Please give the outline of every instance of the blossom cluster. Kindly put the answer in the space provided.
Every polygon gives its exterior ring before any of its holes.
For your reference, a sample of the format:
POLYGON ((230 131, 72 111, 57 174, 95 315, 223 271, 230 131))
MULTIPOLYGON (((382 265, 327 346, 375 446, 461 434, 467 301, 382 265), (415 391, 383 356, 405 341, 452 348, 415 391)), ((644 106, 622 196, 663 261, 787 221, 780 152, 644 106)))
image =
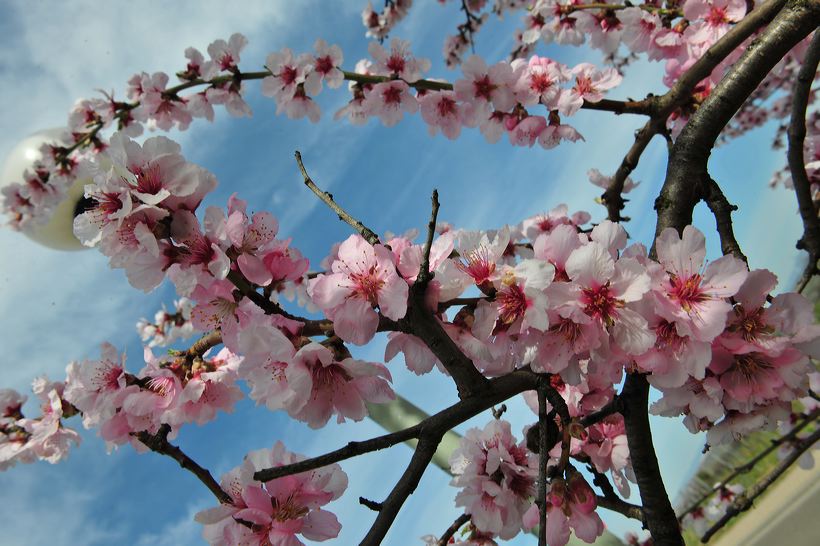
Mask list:
POLYGON ((147 342, 148 347, 163 346, 168 346, 179 340, 189 339, 195 333, 191 319, 191 312, 193 308, 193 302, 189 299, 184 297, 174 301, 174 313, 168 312, 164 305, 155 313, 154 322, 149 322, 146 318, 138 321, 136 328, 143 342, 147 342))
MULTIPOLYGON (((497 142, 505 133, 513 145, 552 148, 564 140, 575 141, 583 138, 573 127, 562 122, 561 116, 571 116, 586 102, 597 102, 623 79, 613 68, 601 70, 586 62, 571 68, 544 56, 489 65, 474 55, 463 65, 463 78, 453 83, 420 79, 430 68, 430 60, 414 57, 407 41, 392 39, 388 48, 373 42, 368 50, 372 58, 358 61, 355 72, 342 71, 343 54, 340 48, 317 39, 313 53, 295 54, 288 48, 267 55, 264 72, 242 73, 238 64, 248 39, 236 33, 227 40, 216 40, 207 47, 208 59, 193 46, 185 50, 187 65, 176 74, 180 84, 169 87, 169 74, 140 72, 129 79, 124 102, 105 92, 103 98, 79 99, 71 112, 64 135, 40 148, 42 159, 24 174, 23 181, 2 188, 2 209, 9 217, 12 228, 26 230, 48 221, 55 207, 65 199, 71 186, 96 175, 80 167, 96 154, 123 145, 105 138, 101 132, 115 125, 120 139, 137 137, 145 130, 186 130, 196 117, 213 121, 216 106, 223 106, 231 116, 251 116, 251 110, 243 98, 248 79, 261 79, 262 94, 275 100, 278 114, 318 121, 322 115, 315 98, 325 86, 338 89, 347 78, 353 99, 335 114, 336 119, 347 118, 356 126, 376 117, 386 126, 396 125, 404 115, 419 112, 433 136, 439 132, 451 139, 459 137, 462 127, 478 127, 489 142, 497 142), (546 108, 545 115, 530 114, 528 110, 540 104, 546 108)), ((188 199, 177 204, 183 208, 195 207, 202 191, 208 191, 207 180, 197 189, 179 188, 188 199)), ((170 144, 165 153, 175 153, 170 144)))
MULTIPOLYGON (((385 237, 373 245, 356 233, 334 247, 319 271, 308 275, 309 263, 288 239, 278 239, 278 221, 267 212, 248 213, 246 202, 232 195, 225 210, 212 206, 196 217, 202 199, 217 183, 212 174, 184 159, 177 144, 164 137, 149 138, 142 145, 117 132, 107 148, 79 167, 93 178, 85 190, 87 209, 75 219, 75 234, 87 245, 97 247, 138 289, 153 290, 167 275, 175 285, 191 329, 213 336, 205 348, 157 357, 146 347, 144 368, 136 375, 125 372, 124 359, 111 345, 104 345, 101 359, 71 364, 52 412, 58 415, 63 399, 111 445, 129 442, 142 449, 139 434, 157 434, 165 427, 172 437, 184 423, 206 423, 244 396, 237 382, 245 381, 252 400, 318 428, 331 418, 361 420, 367 413, 365 402, 382 403, 394 398, 386 365, 353 359, 346 344, 368 344, 378 331, 389 331, 385 360, 402 353, 407 367, 418 375, 443 368, 428 346, 403 324, 410 302, 410 288, 421 272, 424 250, 410 235, 385 237), (280 307, 279 294, 292 296, 326 316, 318 321, 293 315, 280 307), (212 358, 204 350, 221 343, 225 347, 212 358)), ((799 294, 770 295, 778 281, 768 270, 748 270, 745 263, 729 254, 705 265, 705 238, 696 228, 663 231, 655 243, 657 259, 650 258, 643 244, 628 245, 625 229, 609 220, 585 229, 591 215, 562 206, 497 230, 468 231, 441 224, 430 248, 424 305, 481 373, 494 378, 524 367, 552 376, 552 388, 562 395, 571 419, 583 418, 611 401, 624 372, 643 373, 664 395, 651 408, 662 415, 683 415, 690 431, 707 430, 710 444, 788 419, 791 401, 806 394, 820 326, 814 325, 811 304, 799 294)), ((471 514, 476 532, 491 536, 511 537, 532 522, 533 455, 511 437, 509 426, 497 421, 482 432, 471 432, 461 450, 465 463, 453 483, 462 489, 456 501, 471 514)), ((599 473, 609 473, 621 493, 628 496, 632 473, 622 417, 612 416, 573 434, 568 453, 589 460, 599 473)), ((571 526, 586 537, 601 532, 584 481, 570 473, 552 483, 548 500, 554 537, 563 537, 571 526)), ((22 423, 14 423, 15 447, 30 445, 22 423)), ((562 446, 552 446, 550 456, 558 461, 562 446)), ((259 515, 258 525, 267 525, 271 517, 259 515)))
POLYGON ((335 515, 321 507, 341 496, 348 484, 347 476, 336 463, 311 471, 262 482, 253 479, 254 472, 264 469, 283 466, 301 461, 305 457, 287 451, 281 442, 277 442, 272 449, 261 449, 248 454, 242 464, 222 476, 221 487, 231 497, 231 502, 196 513, 195 520, 204 525, 203 536, 211 546, 256 545, 289 546, 303 545, 297 534, 311 541, 322 541, 337 537, 341 527, 335 515))
POLYGON ((68 452, 71 444, 79 445, 81 436, 74 430, 63 426, 62 419, 76 414, 76 410, 70 404, 66 404, 63 398, 64 384, 57 382, 51 382, 45 377, 39 377, 33 381, 32 390, 39 400, 42 414, 39 418, 26 418, 21 409, 27 398, 11 389, 0 389, 0 471, 8 469, 18 463, 30 463, 36 460, 44 460, 54 464, 64 459, 68 452))

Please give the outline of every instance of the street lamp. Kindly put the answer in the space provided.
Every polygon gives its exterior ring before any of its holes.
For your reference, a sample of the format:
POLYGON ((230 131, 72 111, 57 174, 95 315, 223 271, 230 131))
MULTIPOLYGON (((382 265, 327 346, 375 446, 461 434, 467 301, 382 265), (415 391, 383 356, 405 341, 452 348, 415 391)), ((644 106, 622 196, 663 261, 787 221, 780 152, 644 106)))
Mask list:
MULTIPOLYGON (((84 186, 91 181, 87 179, 77 179, 68 190, 66 197, 54 210, 47 223, 43 224, 32 223, 21 231, 30 239, 49 248, 66 251, 81 250, 86 248, 73 234, 73 221, 77 205, 83 196, 84 186)), ((21 140, 11 151, 4 161, 0 170, 0 188, 23 181, 24 171, 32 168, 35 162, 41 159, 40 147, 46 143, 58 141, 65 129, 54 128, 37 132, 21 140)))

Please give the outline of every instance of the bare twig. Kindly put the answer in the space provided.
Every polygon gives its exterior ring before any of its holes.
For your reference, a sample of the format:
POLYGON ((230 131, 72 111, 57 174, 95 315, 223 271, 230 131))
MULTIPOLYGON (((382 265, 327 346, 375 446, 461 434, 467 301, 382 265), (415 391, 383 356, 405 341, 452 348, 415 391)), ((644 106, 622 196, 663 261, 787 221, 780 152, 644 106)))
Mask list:
POLYGON ((347 223, 365 239, 372 245, 379 244, 380 241, 378 236, 361 222, 353 217, 343 209, 333 200, 333 196, 329 193, 322 190, 315 184, 308 174, 302 160, 300 152, 296 150, 295 155, 297 163, 303 177, 305 185, 330 208, 338 215, 339 219, 347 223))
POLYGON ((642 507, 627 502, 617 497, 596 496, 597 505, 603 508, 620 513, 628 518, 635 519, 643 523, 645 521, 644 510, 642 507))
POLYGON ((702 196, 707 205, 715 217, 716 223, 716 227, 721 243, 721 248, 724 255, 730 254, 746 262, 748 261, 746 256, 742 252, 733 232, 731 213, 737 210, 737 206, 731 204, 727 199, 716 182, 710 176, 704 182, 702 196))
POLYGON ((810 436, 795 443, 794 450, 784 459, 762 480, 757 483, 745 493, 738 496, 735 500, 727 509, 726 513, 709 529, 704 534, 700 541, 706 543, 735 516, 752 507, 753 501, 764 492, 795 462, 799 459, 802 454, 813 446, 820 438, 820 428, 810 436))
POLYGON ((798 285, 798 291, 802 292, 809 281, 818 271, 817 262, 820 257, 820 224, 812 197, 811 185, 805 169, 804 154, 804 143, 806 132, 806 111, 812 84, 820 61, 820 32, 816 32, 805 55, 804 60, 793 88, 791 118, 788 131, 788 162, 804 230, 797 247, 807 250, 808 255, 808 263, 798 285))
POLYGON ((469 514, 462 514, 455 520, 441 536, 437 542, 435 546, 446 546, 449 541, 460 528, 465 524, 470 521, 471 517, 469 514))
POLYGON ((400 509, 408 497, 415 491, 422 476, 431 461, 442 435, 430 436, 425 435, 420 439, 410 463, 401 477, 390 493, 382 504, 377 516, 369 531, 360 544, 364 546, 375 546, 381 544, 384 537, 391 526, 400 509))
POLYGON ((202 467, 194 461, 178 447, 171 444, 167 441, 167 437, 170 430, 170 425, 163 424, 157 433, 152 435, 145 431, 137 433, 135 436, 145 445, 154 452, 168 456, 177 461, 180 466, 194 475, 210 490, 220 503, 227 504, 231 504, 233 500, 220 486, 212 476, 208 470, 202 467))
POLYGON ((382 504, 371 500, 364 497, 359 497, 359 503, 364 506, 374 511, 379 512, 382 508, 382 504))
POLYGON ((256 481, 265 481, 318 468, 363 454, 389 447, 413 438, 420 438, 425 434, 440 435, 465 421, 519 393, 537 388, 538 376, 528 371, 520 370, 501 377, 490 380, 486 394, 465 399, 431 416, 419 423, 406 429, 360 442, 350 442, 344 447, 320 456, 291 464, 258 471, 253 475, 256 481))
POLYGON ((419 272, 415 282, 425 286, 434 275, 429 271, 430 265, 430 253, 435 231, 438 211, 440 205, 438 199, 438 192, 434 188, 431 199, 432 203, 431 208, 431 216, 428 225, 427 238, 423 250, 423 256, 419 272))

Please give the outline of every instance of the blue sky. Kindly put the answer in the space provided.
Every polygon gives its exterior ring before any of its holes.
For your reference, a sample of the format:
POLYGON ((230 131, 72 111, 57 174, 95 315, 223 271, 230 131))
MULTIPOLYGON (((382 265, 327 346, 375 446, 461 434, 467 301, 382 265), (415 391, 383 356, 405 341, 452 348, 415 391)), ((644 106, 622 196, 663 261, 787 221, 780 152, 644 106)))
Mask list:
MULTIPOLYGON (((248 99, 255 113, 252 119, 232 119, 220 111, 214 123, 197 120, 187 132, 173 135, 188 158, 215 173, 221 185, 204 203, 222 206, 233 191, 249 201, 253 210, 269 210, 281 220, 280 237, 293 236, 293 243, 317 265, 334 242, 346 238, 350 231, 303 187, 292 153, 298 148, 314 180, 375 231, 400 233, 427 224, 430 190, 439 188, 442 219, 465 228, 495 228, 567 202, 571 210, 587 209, 598 222, 606 212, 592 200, 602 192, 586 180, 587 168, 613 173, 644 119, 582 111, 572 121, 587 140, 548 151, 487 144, 478 132, 469 130, 456 142, 430 137, 418 115, 388 130, 373 119, 365 128, 332 121, 332 113, 349 99, 346 92, 324 91, 318 99, 324 115, 319 125, 274 116, 275 104, 260 95, 258 83, 250 82, 248 99)), ((229 11, 221 2, 108 3, 80 1, 68 3, 6 2, 0 8, 0 116, 5 130, 0 133, 0 158, 22 137, 40 129, 62 125, 75 99, 99 89, 114 90, 122 98, 126 79, 137 70, 174 72, 184 66, 183 49, 192 45, 204 51, 210 41, 239 31, 250 39, 240 67, 258 71, 268 53, 286 46, 298 52, 309 50, 318 36, 343 47, 346 68, 368 54, 359 14, 365 2, 259 1, 229 11)), ((138 455, 128 447, 108 455, 94 432, 83 432, 83 443, 65 463, 22 465, 0 475, 0 543, 9 545, 82 544, 188 545, 202 542, 191 514, 214 503, 208 491, 169 460, 154 454, 138 455)), ((173 299, 173 289, 166 285, 147 296, 136 290, 95 251, 66 253, 40 248, 17 233, 0 229, 0 347, 0 385, 27 392, 31 378, 43 372, 62 379, 67 362, 97 355, 99 343, 107 340, 128 351, 131 371, 141 368, 141 347, 133 325, 173 299)), ((785 158, 769 150, 773 127, 767 126, 714 152, 710 172, 741 211, 735 214, 736 234, 753 267, 768 267, 781 277, 781 289, 792 286, 803 257, 793 247, 801 229, 792 194, 765 186, 785 158)), ((245 453, 283 440, 290 450, 312 455, 382 432, 369 420, 313 431, 281 414, 258 409, 247 399, 232 413, 207 426, 184 428, 177 443, 217 476, 239 464, 245 453)), ((382 500, 403 469, 412 451, 401 446, 342 464, 352 483, 343 499, 331 506, 344 525, 338 544, 357 543, 371 523, 373 515, 355 501, 360 496, 382 500)), ((441 533, 459 513, 452 501, 455 494, 443 472, 431 467, 403 510, 385 543, 404 544, 425 533, 441 533)), ((412 40, 415 53, 433 60, 430 76, 454 80, 458 73, 444 69, 440 52, 444 38, 460 21, 454 4, 420 3, 393 35, 412 40)), ((633 219, 626 227, 633 239, 650 245, 656 218, 651 206, 665 174, 665 143, 657 139, 650 145, 633 177, 643 183, 632 194, 626 212, 633 219)), ((673 496, 694 469, 705 438, 688 434, 676 419, 652 419, 664 480, 673 496)), ((448 379, 431 374, 418 379, 395 360, 391 365, 397 391, 430 413, 456 400, 448 379)), ((648 92, 664 92, 659 64, 629 66, 623 84, 610 98, 641 98, 648 92)), ((516 18, 490 21, 479 35, 477 51, 491 61, 506 57, 516 18)), ((568 64, 599 59, 583 49, 549 48, 540 51, 568 64)), ((534 418, 522 405, 513 405, 508 415, 517 433, 534 418)), ((384 339, 355 353, 359 358, 382 360, 384 339)), ((618 536, 633 526, 618 515, 605 514, 606 523, 618 536)), ((708 234, 715 225, 704 205, 699 205, 694 222, 708 234)), ((719 256, 718 241, 708 235, 710 257, 719 256)), ((490 416, 473 420, 480 427, 490 416)))

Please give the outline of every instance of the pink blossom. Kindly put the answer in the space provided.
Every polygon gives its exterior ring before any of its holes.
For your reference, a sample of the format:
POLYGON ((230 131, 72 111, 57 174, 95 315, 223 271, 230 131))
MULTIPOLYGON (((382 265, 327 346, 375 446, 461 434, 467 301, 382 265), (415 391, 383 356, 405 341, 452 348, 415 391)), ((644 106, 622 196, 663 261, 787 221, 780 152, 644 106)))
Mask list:
POLYGON ((380 313, 393 320, 399 320, 405 315, 407 306, 408 285, 396 272, 392 253, 380 244, 372 246, 359 235, 352 235, 339 247, 338 257, 332 264, 332 274, 322 275, 310 281, 308 291, 312 299, 334 322, 334 330, 342 339, 360 345, 372 339, 378 327, 378 315, 372 308, 378 305, 380 313))
MULTIPOLYGON (((597 504, 594 492, 579 473, 573 472, 570 476, 568 483, 560 479, 552 481, 545 500, 547 513, 545 530, 548 544, 552 546, 562 546, 567 545, 571 528, 577 537, 587 543, 592 543, 604 532, 604 524, 596 512, 597 504)), ((524 516, 524 527, 530 529, 536 526, 539 520, 539 507, 534 503, 524 516)))
POLYGON ((586 315, 593 319, 599 328, 610 330, 617 345, 629 354, 638 355, 647 350, 655 341, 654 336, 647 328, 646 319, 625 304, 640 300, 649 289, 649 277, 643 267, 634 258, 621 258, 616 263, 605 247, 594 241, 572 252, 566 263, 566 272, 576 288, 570 285, 564 297, 571 305, 578 305, 586 315))
POLYGON ((538 138, 547 128, 547 120, 541 116, 528 116, 519 122, 508 125, 508 134, 511 144, 515 146, 525 146, 532 147, 538 138))
POLYGON ((343 64, 343 55, 340 47, 336 45, 328 46, 325 41, 318 38, 314 45, 314 49, 316 53, 313 67, 313 71, 321 77, 324 82, 331 88, 337 88, 341 86, 344 80, 344 75, 339 67, 343 64))
POLYGON ((455 140, 460 134, 461 126, 470 124, 470 113, 466 104, 457 102, 455 95, 452 91, 428 92, 419 100, 421 115, 427 124, 429 133, 433 136, 440 130, 448 139, 455 140))
POLYGON ((456 80, 454 84, 455 97, 460 101, 468 101, 487 108, 491 105, 497 110, 507 112, 513 107, 514 101, 511 89, 514 78, 512 70, 509 64, 505 62, 500 62, 488 67, 482 58, 476 55, 471 55, 462 65, 462 70, 465 78, 456 80))
POLYGON ((160 130, 167 131, 175 126, 180 130, 186 130, 192 121, 192 117, 186 107, 186 101, 183 97, 165 95, 169 78, 167 74, 159 71, 151 75, 143 73, 140 84, 141 93, 139 97, 140 105, 134 110, 134 117, 140 121, 152 121, 160 130))
POLYGON ((375 62, 373 69, 374 73, 398 77, 408 83, 412 83, 420 79, 423 73, 429 70, 431 65, 429 59, 415 58, 410 51, 410 42, 396 38, 391 39, 389 52, 379 43, 372 41, 367 49, 375 62))
POLYGON ((291 464, 304 460, 303 456, 288 452, 280 441, 271 449, 253 451, 247 455, 243 464, 222 477, 221 484, 233 500, 232 504, 222 505, 196 513, 195 519, 204 525, 203 536, 212 546, 233 546, 237 544, 264 546, 304 546, 296 534, 312 541, 322 541, 337 537, 341 527, 335 515, 322 509, 325 504, 340 497, 348 483, 347 476, 336 463, 319 469, 288 476, 262 483, 253 480, 253 473, 259 470, 291 464), (250 527, 240 521, 252 523, 250 527))
POLYGON ((396 397, 387 382, 392 380, 389 371, 381 364, 366 362, 349 358, 337 362, 330 350, 320 344, 313 342, 304 346, 294 355, 292 364, 285 368, 285 373, 289 386, 296 394, 286 407, 292 417, 307 422, 311 428, 319 428, 325 425, 333 413, 337 415, 337 421, 341 423, 347 418, 359 421, 367 415, 365 402, 384 403, 396 397))
POLYGON ((662 27, 662 22, 657 14, 637 7, 629 7, 623 10, 620 10, 618 16, 623 24, 624 30, 621 37, 623 41, 630 50, 636 53, 647 52, 653 48, 653 42, 658 32, 662 27))
POLYGON ((474 334, 480 339, 487 339, 499 328, 514 334, 526 332, 530 328, 543 332, 549 327, 546 290, 554 278, 554 269, 551 264, 538 260, 522 260, 514 269, 506 265, 500 280, 496 285, 496 293, 494 302, 480 301, 475 310, 474 334))
POLYGON ((238 254, 236 262, 240 270, 247 280, 264 287, 272 281, 271 273, 262 261, 261 256, 272 244, 278 230, 278 223, 274 217, 268 213, 264 212, 254 214, 250 220, 244 211, 236 210, 229 215, 225 227, 227 235, 232 244, 232 249, 238 254))
POLYGON ((575 78, 575 85, 568 91, 563 91, 558 101, 558 108, 563 115, 572 115, 582 106, 584 101, 595 102, 602 100, 606 91, 620 84, 623 78, 614 68, 607 68, 600 70, 590 63, 582 63, 572 68, 572 73, 575 78))
POLYGON ((521 531, 522 518, 534 489, 535 476, 537 472, 537 458, 526 449, 523 442, 517 444, 510 430, 510 424, 503 420, 493 420, 481 430, 475 428, 469 429, 450 458, 451 471, 454 476, 451 485, 462 488, 456 497, 456 506, 464 507, 478 530, 495 534, 504 539, 510 539, 521 531))
POLYGON ((747 277, 746 264, 732 256, 724 256, 713 262, 701 272, 706 253, 704 235, 693 226, 687 226, 684 230, 682 239, 672 227, 664 230, 658 238, 656 244, 658 260, 670 274, 660 288, 666 297, 659 299, 658 313, 676 324, 679 335, 692 337, 700 341, 712 341, 724 328, 731 306, 725 299, 735 294, 747 277))
POLYGON ((512 63, 517 79, 515 83, 515 95, 519 102, 526 106, 542 103, 550 110, 555 109, 560 91, 560 85, 570 79, 570 73, 566 67, 549 58, 534 56, 525 64, 521 60, 517 60, 512 63))
MULTIPOLYGON (((598 169, 590 169, 587 174, 591 183, 604 189, 608 189, 611 183, 612 177, 603 175, 598 169)), ((624 182, 622 193, 628 193, 640 184, 640 182, 635 182, 629 177, 627 177, 624 182)))
MULTIPOLYGON (((244 49, 248 42, 247 38, 243 35, 239 33, 233 33, 227 41, 219 39, 213 42, 208 46, 207 50, 212 60, 214 69, 221 71, 233 71, 237 69, 240 58, 240 52, 244 49)), ((205 74, 204 79, 210 79, 209 74, 205 74)))
POLYGON ((415 113, 419 108, 419 104, 416 98, 409 94, 409 85, 403 81, 390 81, 377 84, 366 95, 362 106, 367 115, 378 117, 387 128, 393 126, 400 121, 404 113, 415 113))

